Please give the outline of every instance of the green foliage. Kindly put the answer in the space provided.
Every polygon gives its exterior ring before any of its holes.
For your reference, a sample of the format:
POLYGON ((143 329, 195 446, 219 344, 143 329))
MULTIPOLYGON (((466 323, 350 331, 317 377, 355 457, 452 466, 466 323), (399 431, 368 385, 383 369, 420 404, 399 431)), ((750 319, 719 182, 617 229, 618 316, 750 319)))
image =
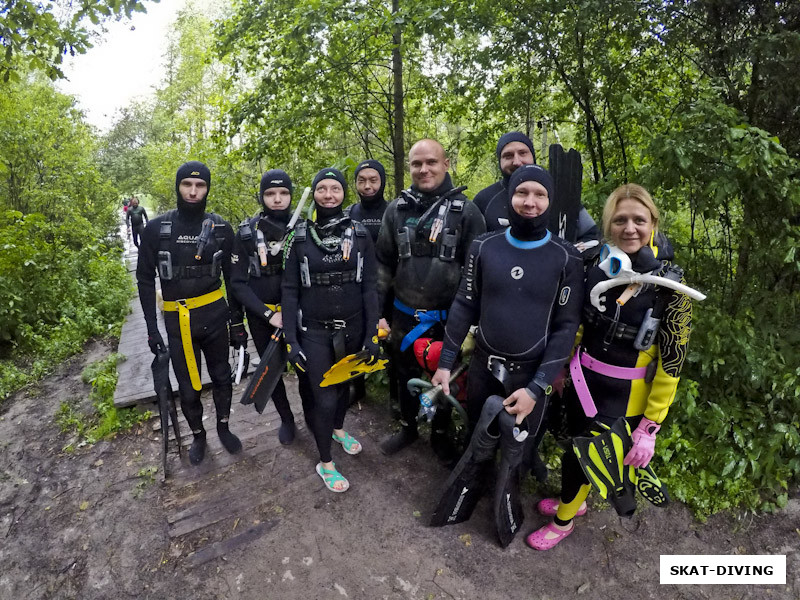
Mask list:
POLYGON ((142 413, 134 408, 117 409, 112 402, 117 381, 117 364, 124 359, 122 355, 115 353, 106 358, 88 365, 81 374, 82 381, 92 386, 89 398, 94 409, 94 413, 87 415, 81 414, 71 402, 67 401, 62 403, 56 416, 57 421, 63 431, 77 436, 82 442, 91 444, 120 432, 128 430, 151 417, 150 411, 142 413))
POLYGON ((90 27, 99 25, 103 19, 128 17, 134 12, 145 12, 143 0, 81 0, 77 2, 63 3, 51 1, 46 3, 29 0, 7 0, 0 14, 0 39, 3 51, 0 55, 0 76, 3 82, 20 80, 20 72, 28 69, 44 71, 51 79, 64 78, 60 66, 65 54, 85 53, 91 45, 92 32, 90 27))
POLYGON ((89 223, 77 218, 52 223, 39 214, 25 216, 15 211, 0 212, 0 351, 0 398, 4 398, 15 389, 40 377, 60 361, 80 350, 87 339, 93 336, 118 335, 120 323, 127 312, 132 290, 132 282, 121 260, 121 248, 102 242, 92 242, 99 234, 89 223))

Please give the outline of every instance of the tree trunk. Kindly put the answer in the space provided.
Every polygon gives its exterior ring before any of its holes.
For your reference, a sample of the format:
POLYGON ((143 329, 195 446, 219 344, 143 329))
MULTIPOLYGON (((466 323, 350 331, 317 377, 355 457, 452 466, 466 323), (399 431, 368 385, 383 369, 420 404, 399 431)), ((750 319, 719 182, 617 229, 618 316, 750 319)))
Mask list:
MULTIPOLYGON (((400 24, 395 23, 393 33, 392 65, 393 83, 393 123, 392 140, 394 169, 395 197, 399 196, 404 186, 404 167, 405 163, 404 136, 404 111, 402 57, 401 51, 402 33, 400 24)), ((392 12, 395 16, 399 11, 399 0, 392 0, 392 12)))

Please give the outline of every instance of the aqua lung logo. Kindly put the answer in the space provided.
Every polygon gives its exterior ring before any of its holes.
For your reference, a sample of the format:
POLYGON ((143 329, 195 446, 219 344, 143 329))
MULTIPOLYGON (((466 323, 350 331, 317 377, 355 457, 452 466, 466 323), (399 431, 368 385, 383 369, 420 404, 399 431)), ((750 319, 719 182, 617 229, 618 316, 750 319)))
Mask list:
POLYGON ((278 179, 276 180, 271 180, 270 183, 274 185, 280 184, 284 183, 282 179, 278 179))
POLYGON ((334 177, 337 175, 334 172, 330 171, 325 173, 326 176, 330 176, 334 177))
POLYGON ((559 297, 559 305, 564 306, 568 301, 571 293, 571 289, 569 286, 565 286, 561 291, 559 297))
POLYGON ((192 173, 191 171, 191 176, 198 176, 201 174, 197 171, 193 171, 192 173))
POLYGON ((198 237, 199 236, 181 235, 177 237, 177 243, 182 244, 193 244, 197 243, 198 237))
POLYGON ((518 280, 522 278, 524 274, 524 270, 519 266, 515 266, 511 269, 510 273, 512 278, 516 280, 518 280))

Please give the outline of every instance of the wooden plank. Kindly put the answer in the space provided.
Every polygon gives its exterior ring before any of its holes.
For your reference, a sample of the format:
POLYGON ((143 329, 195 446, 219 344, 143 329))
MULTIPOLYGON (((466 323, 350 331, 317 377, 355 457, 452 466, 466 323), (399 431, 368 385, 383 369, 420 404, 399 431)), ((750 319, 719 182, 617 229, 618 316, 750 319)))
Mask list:
POLYGON ((193 567, 199 566, 252 542, 274 528, 279 522, 276 518, 254 526, 242 533, 222 541, 211 544, 200 549, 200 550, 189 555, 186 560, 188 566, 193 567))

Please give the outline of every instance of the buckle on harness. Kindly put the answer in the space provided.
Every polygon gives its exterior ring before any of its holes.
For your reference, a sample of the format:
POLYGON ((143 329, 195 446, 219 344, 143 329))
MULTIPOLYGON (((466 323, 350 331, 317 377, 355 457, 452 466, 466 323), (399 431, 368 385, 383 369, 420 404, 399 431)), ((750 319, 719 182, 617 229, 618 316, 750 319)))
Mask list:
POLYGON ((495 360, 502 364, 505 364, 506 360, 506 358, 501 356, 495 355, 489 355, 487 359, 487 363, 486 363, 488 371, 492 371, 493 367, 492 365, 492 361, 495 360))
POLYGON ((421 313, 426 313, 429 311, 426 309, 415 309, 413 315, 415 319, 419 322, 421 321, 420 314, 421 313))
POLYGON ((340 330, 346 328, 347 323, 345 320, 341 319, 333 319, 333 320, 329 322, 331 323, 331 327, 336 330, 340 330))

